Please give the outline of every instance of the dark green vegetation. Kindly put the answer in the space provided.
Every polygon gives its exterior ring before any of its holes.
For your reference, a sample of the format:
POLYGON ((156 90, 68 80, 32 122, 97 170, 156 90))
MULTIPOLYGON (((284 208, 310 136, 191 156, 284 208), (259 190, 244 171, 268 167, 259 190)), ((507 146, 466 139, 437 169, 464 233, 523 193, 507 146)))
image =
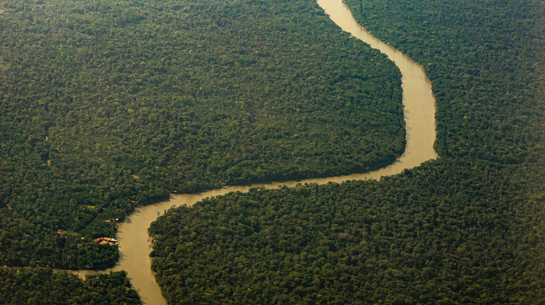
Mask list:
POLYGON ((309 185, 275 191, 255 190, 247 194, 232 194, 198 203, 195 207, 174 209, 158 219, 149 230, 155 239, 153 268, 158 272, 157 278, 171 303, 352 304, 541 304, 545 303, 545 161, 544 141, 545 87, 545 7, 542 1, 526 0, 462 1, 434 0, 348 0, 357 18, 380 39, 392 44, 423 65, 432 82, 437 101, 438 137, 436 147, 442 158, 377 182, 350 182, 339 185, 309 185))
POLYGON ((444 158, 466 158, 488 160, 504 164, 513 163, 534 162, 542 156, 545 67, 545 41, 543 36, 545 32, 543 1, 533 0, 438 1, 428 0, 418 1, 374 0, 346 0, 358 22, 382 40, 389 43, 422 65, 433 84, 437 105, 437 123, 438 137, 435 150, 444 158))
POLYGON ((41 268, 23 268, 19 269, 5 268, 0 268, 0 303, 6 305, 11 304, 15 305, 26 304, 113 304, 141 304, 140 299, 136 291, 130 288, 130 284, 125 272, 117 272, 109 274, 93 275, 88 275, 85 283, 75 275, 64 272, 53 273, 51 269, 41 268))
POLYGON ((380 182, 353 182, 320 186, 310 185, 271 191, 255 190, 247 194, 234 193, 202 202, 191 208, 183 207, 169 211, 151 226, 150 232, 155 239, 153 268, 158 272, 157 278, 170 304, 391 304, 428 304, 481 303, 486 304, 527 303, 543 285, 543 270, 531 268, 534 255, 542 255, 544 247, 534 248, 544 237, 536 234, 534 226, 542 227, 542 221, 532 214, 541 213, 541 208, 532 203, 519 203, 516 198, 525 198, 523 182, 493 178, 511 176, 512 171, 487 162, 473 163, 439 161, 429 163, 420 168, 380 182))
POLYGON ((117 247, 94 245, 91 238, 115 235, 115 218, 121 219, 137 205, 166 198, 170 192, 194 192, 227 184, 336 175, 368 170, 390 163, 405 150, 399 71, 384 56, 339 31, 312 0, 284 1, 50 1, 0 0, 0 60, 0 265, 16 266, 35 265, 77 269, 95 269, 113 265, 118 256, 117 247))

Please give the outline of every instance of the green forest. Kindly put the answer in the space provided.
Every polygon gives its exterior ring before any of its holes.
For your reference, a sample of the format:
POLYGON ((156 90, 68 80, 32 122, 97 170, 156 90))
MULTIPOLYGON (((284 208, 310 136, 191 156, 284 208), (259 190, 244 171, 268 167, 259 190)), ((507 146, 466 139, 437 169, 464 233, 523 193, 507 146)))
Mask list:
POLYGON ((437 101, 437 151, 441 158, 380 181, 347 182, 342 184, 305 185, 277 190, 254 189, 248 194, 234 193, 202 201, 194 206, 172 209, 153 223, 149 231, 154 240, 153 269, 168 301, 172 304, 459 304, 545 304, 545 162, 543 117, 545 110, 545 5, 537 0, 448 1, 444 0, 346 0, 358 21, 380 39, 394 46, 422 65, 431 81, 437 101))
POLYGON ((138 294, 131 286, 125 272, 119 272, 97 275, 89 275, 84 282, 76 276, 65 272, 54 273, 50 268, 0 268, 0 303, 6 305, 11 304, 15 305, 26 304, 57 304, 61 305, 90 304, 141 304, 138 294))
POLYGON ((515 174, 514 169, 486 161, 470 162, 441 160, 427 163, 419 168, 382 181, 352 182, 319 186, 310 185, 274 190, 253 189, 249 194, 233 193, 221 197, 204 200, 193 207, 182 207, 170 210, 153 223, 149 233, 155 239, 153 268, 169 304, 509 304, 539 304, 533 300, 543 301, 545 284, 543 262, 544 255, 542 207, 519 199, 527 197, 524 184, 533 182, 530 177, 517 176, 518 181, 504 178, 515 174))
POLYGON ((103 236, 114 237, 118 223, 137 206, 167 199, 170 193, 196 192, 223 186, 363 172, 389 164, 404 152, 405 136, 399 71, 385 56, 341 32, 313 1, 130 1, 0 0, 0 143, 0 266, 38 266, 71 269, 100 269, 113 266, 119 255, 117 246, 99 245, 92 240, 103 236))

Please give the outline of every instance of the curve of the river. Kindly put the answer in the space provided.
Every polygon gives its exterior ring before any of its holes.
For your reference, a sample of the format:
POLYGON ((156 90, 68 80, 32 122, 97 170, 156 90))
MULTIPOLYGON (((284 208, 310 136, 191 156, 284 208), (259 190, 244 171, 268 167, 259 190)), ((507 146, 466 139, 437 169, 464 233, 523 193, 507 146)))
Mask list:
MULTIPOLYGON (((433 146, 436 137, 435 122, 435 100, 432 93, 431 84, 421 66, 399 51, 377 39, 361 27, 353 17, 349 9, 343 4, 342 0, 317 0, 318 3, 340 28, 385 54, 395 63, 401 72, 402 76, 403 100, 407 142, 405 153, 391 165, 372 172, 335 177, 243 186, 237 186, 227 187, 198 194, 174 194, 170 200, 156 204, 138 208, 129 216, 125 222, 119 224, 118 237, 121 256, 119 262, 114 268, 99 272, 105 272, 123 270, 127 271, 129 278, 145 304, 161 305, 167 304, 155 279, 155 275, 151 270, 151 260, 149 256, 151 245, 147 230, 155 219, 166 210, 174 206, 191 205, 207 197, 213 197, 235 191, 245 192, 254 187, 264 187, 270 189, 286 186, 291 187, 299 183, 310 183, 325 184, 331 182, 339 183, 350 180, 378 179, 382 177, 397 174, 404 170, 415 167, 428 160, 438 158, 433 146)), ((84 276, 98 271, 77 271, 77 275, 84 276)))

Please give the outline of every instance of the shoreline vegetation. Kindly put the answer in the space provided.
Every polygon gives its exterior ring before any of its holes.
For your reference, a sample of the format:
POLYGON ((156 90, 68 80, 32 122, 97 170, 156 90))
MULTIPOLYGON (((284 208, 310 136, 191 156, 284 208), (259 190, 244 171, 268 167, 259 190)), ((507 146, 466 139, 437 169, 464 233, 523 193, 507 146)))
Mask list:
POLYGON ((55 272, 49 268, 32 267, 12 268, 6 268, 0 267, 0 303, 5 304, 140 304, 140 298, 136 290, 132 289, 126 272, 116 272, 108 274, 92 275, 83 280, 72 274, 65 272, 55 272))

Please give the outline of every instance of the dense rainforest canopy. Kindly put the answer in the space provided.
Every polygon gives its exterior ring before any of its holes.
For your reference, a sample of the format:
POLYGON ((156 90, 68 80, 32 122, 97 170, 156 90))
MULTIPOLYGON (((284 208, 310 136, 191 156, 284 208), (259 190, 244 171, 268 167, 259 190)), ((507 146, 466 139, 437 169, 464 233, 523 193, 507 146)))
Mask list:
POLYGON ((385 56, 341 32, 312 0, 282 1, 130 1, 0 0, 0 142, 0 265, 17 266, 34 265, 76 269, 94 269, 112 266, 118 257, 117 247, 93 243, 95 237, 115 235, 116 223, 138 205, 167 198, 170 192, 193 192, 228 184, 337 175, 369 170, 390 163, 403 152, 405 146, 399 71, 385 56))
POLYGON ((153 268, 169 302, 175 304, 213 303, 322 304, 540 304, 545 302, 545 193, 544 115, 545 107, 545 4, 536 0, 488 0, 484 1, 412 0, 346 0, 357 20, 380 39, 393 45, 423 65, 432 82, 437 101, 438 139, 435 147, 442 158, 380 181, 347 182, 340 185, 306 185, 291 189, 269 190, 256 189, 247 194, 236 193, 205 200, 192 207, 172 209, 154 223, 149 232, 155 240, 153 268))
POLYGON ((542 208, 531 202, 520 202, 517 198, 525 198, 524 181, 515 182, 507 177, 514 174, 511 167, 505 168, 486 161, 471 163, 440 160, 428 163, 420 168, 379 182, 352 182, 319 186, 311 185, 275 190, 254 189, 247 194, 233 193, 217 198, 204 200, 193 207, 182 207, 171 210, 151 225, 150 232, 155 240, 153 268, 170 304, 453 304, 506 304, 510 302, 528 304, 544 286, 543 268, 536 268, 534 257, 543 257, 543 235, 536 233, 543 228, 542 208))
POLYGON ((119 272, 97 275, 89 275, 84 282, 75 275, 64 272, 54 273, 50 268, 0 268, 0 303, 5 305, 36 304, 57 304, 61 305, 90 304, 142 304, 136 290, 130 288, 130 284, 125 272, 119 272))

